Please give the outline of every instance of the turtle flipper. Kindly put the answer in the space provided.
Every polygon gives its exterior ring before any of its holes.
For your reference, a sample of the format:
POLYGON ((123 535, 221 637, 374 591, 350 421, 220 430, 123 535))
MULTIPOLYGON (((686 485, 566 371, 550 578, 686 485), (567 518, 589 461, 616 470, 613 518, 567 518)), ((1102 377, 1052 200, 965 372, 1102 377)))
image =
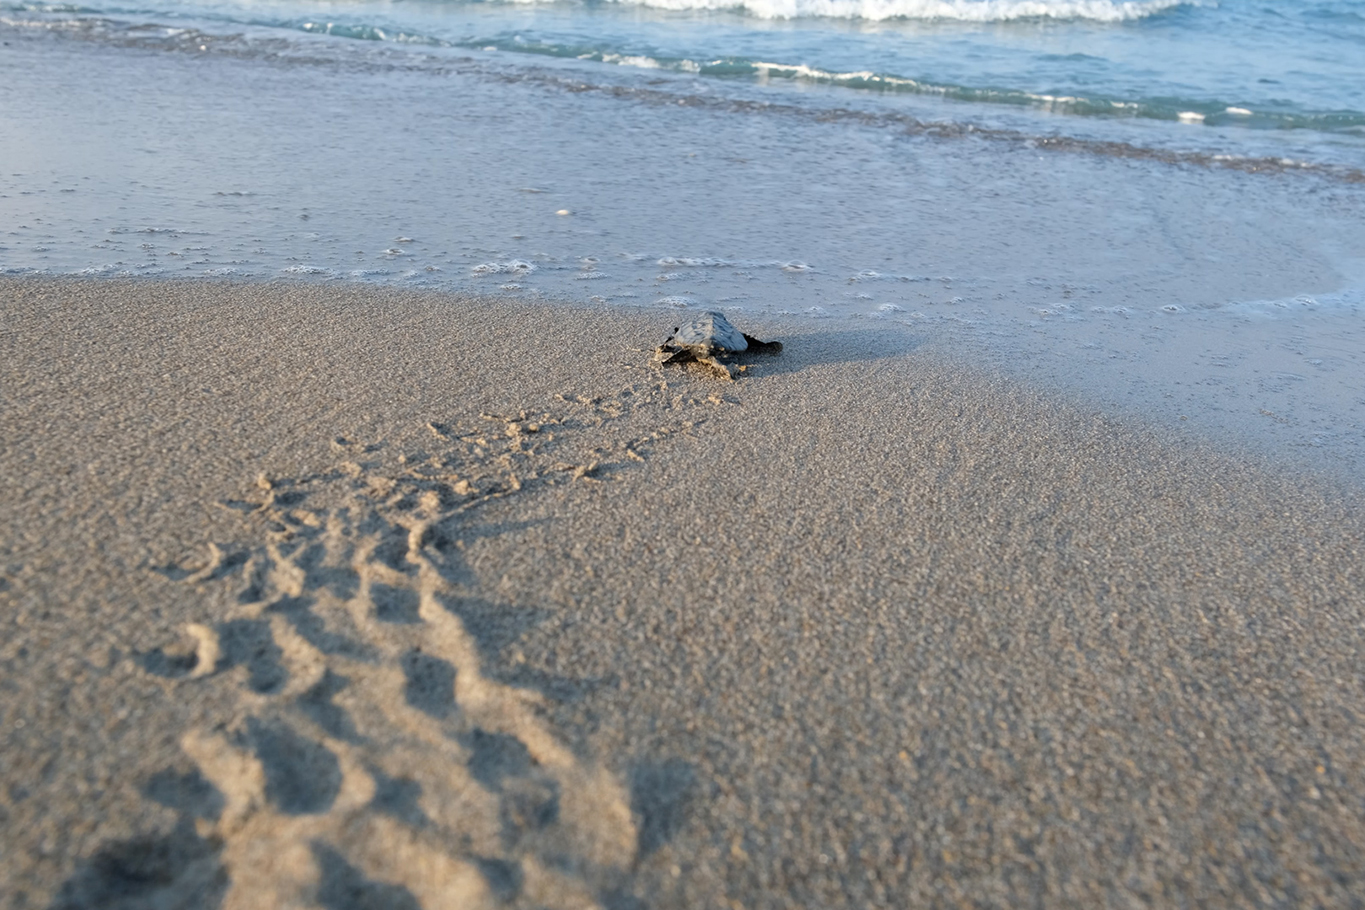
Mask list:
POLYGON ((718 378, 722 378, 726 380, 733 381, 735 377, 735 368, 721 361, 714 356, 703 356, 695 357, 695 362, 700 366, 707 367, 718 378))
POLYGON ((686 348, 681 348, 671 345, 666 342, 657 348, 654 355, 654 361, 659 364, 681 364, 690 362, 695 359, 692 351, 686 348))
POLYGON ((780 353, 783 349, 782 342, 764 342, 745 333, 743 336, 748 345, 747 352, 768 355, 775 355, 780 353))

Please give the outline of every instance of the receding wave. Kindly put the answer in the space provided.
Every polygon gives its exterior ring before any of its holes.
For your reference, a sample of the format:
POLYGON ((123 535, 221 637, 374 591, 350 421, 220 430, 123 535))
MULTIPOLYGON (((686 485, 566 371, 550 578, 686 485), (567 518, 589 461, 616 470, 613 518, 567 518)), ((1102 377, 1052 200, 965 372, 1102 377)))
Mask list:
MULTIPOLYGON (((828 85, 847 89, 940 97, 956 102, 1029 108, 1067 116, 1162 120, 1188 124, 1266 130, 1302 130, 1365 137, 1365 112, 1353 110, 1322 111, 1282 106, 1263 107, 1207 98, 1120 98, 1098 95, 1038 92, 1001 86, 970 86, 868 70, 840 72, 807 65, 737 57, 677 57, 588 45, 529 40, 519 35, 469 38, 453 41, 426 34, 359 22, 330 22, 311 20, 259 19, 241 24, 286 29, 361 41, 500 51, 721 78, 777 80, 828 85)), ((876 0, 930 9, 938 6, 1023 9, 1049 7, 1055 16, 1072 7, 1139 8, 1149 9, 1173 3, 1039 0, 876 0)), ((97 30, 152 27, 120 25, 97 16, 72 19, 22 21, 3 17, 5 24, 84 28, 97 30)), ((0 12, 40 9, 44 12, 76 10, 63 4, 6 3, 0 0, 0 12)), ((610 2, 721 3, 725 0, 610 0, 610 2)), ((845 0, 779 0, 787 3, 841 2, 845 0)), ((185 30, 168 28, 168 35, 185 30)))
MULTIPOLYGON (((908 113, 892 111, 878 113, 835 106, 806 106, 768 100, 749 100, 708 91, 690 92, 684 82, 665 89, 655 80, 636 85, 585 80, 582 73, 530 68, 508 68, 491 57, 414 57, 404 60, 390 56, 380 61, 366 53, 363 66, 422 71, 434 64, 442 71, 460 71, 506 82, 542 85, 576 92, 600 92, 642 103, 778 116, 814 117, 823 122, 845 119, 868 125, 893 127, 910 134, 947 139, 968 138, 1024 145, 1031 149, 1088 154, 1262 174, 1305 173, 1353 184, 1365 183, 1365 171, 1350 165, 1273 156, 1228 154, 1146 146, 1119 141, 1030 132, 952 120, 922 120, 908 113)), ((124 46, 202 54, 211 45, 215 54, 306 63, 336 63, 342 59, 271 37, 253 37, 243 34, 212 34, 195 29, 145 23, 129 23, 96 17, 26 20, 0 16, 0 27, 35 28, 76 39, 124 46)), ((844 85, 881 85, 889 79, 872 73, 827 73, 801 66, 758 62, 672 60, 597 52, 569 53, 569 48, 544 45, 518 45, 519 51, 698 74, 755 73, 819 80, 829 79, 844 85)), ((350 36, 380 43, 395 41, 450 47, 468 46, 415 35, 376 33, 355 32, 350 36)), ((1320 115, 1339 130, 1365 136, 1365 113, 1339 112, 1320 115)), ((1224 116, 1245 118, 1255 112, 1242 108, 1225 108, 1224 116)), ((1185 111, 1178 119, 1193 123, 1213 121, 1185 111)), ((1084 99, 1053 98, 1052 102, 1078 103, 1084 99)), ((933 91, 946 93, 954 87, 936 87, 933 91)), ((300 22, 291 27, 313 31, 300 22)))
POLYGON ((1215 100, 1167 98, 1157 99, 1124 99, 1073 94, 1050 94, 1005 88, 967 86, 921 80, 869 71, 833 72, 804 65, 759 61, 718 61, 692 66, 684 62, 679 69, 713 75, 750 74, 763 78, 782 78, 862 89, 938 96, 957 101, 1011 105, 1081 116, 1137 117, 1197 124, 1272 129, 1310 129, 1331 132, 1365 133, 1365 113, 1354 111, 1295 111, 1256 109, 1231 105, 1215 100))
POLYGON ((1118 22, 1144 18, 1181 6, 1192 5, 1186 0, 608 0, 627 5, 638 5, 670 10, 724 10, 741 12, 764 19, 786 19, 816 17, 881 21, 899 19, 995 22, 1029 19, 1055 19, 1118 22))
MULTIPOLYGON (((1008 87, 964 85, 871 70, 837 71, 807 65, 738 57, 672 56, 590 45, 528 39, 519 34, 453 40, 385 25, 304 19, 254 18, 240 23, 364 41, 501 51, 722 78, 748 78, 820 84, 856 90, 934 96, 958 102, 1013 106, 1079 117, 1134 118, 1267 130, 1307 130, 1365 137, 1365 112, 1352 110, 1318 111, 1281 106, 1270 108, 1206 98, 1128 98, 1072 93, 1048 93, 1008 87)), ((1085 16, 1093 19, 1134 18, 1188 3, 1169 0, 1122 2, 1118 0, 741 0, 745 3, 806 9, 855 7, 875 10, 912 10, 926 18, 953 10, 957 18, 999 18, 1085 16)), ((604 0, 611 3, 705 9, 738 0, 604 0)), ((0 10, 13 9, 72 12, 76 6, 34 3, 7 4, 0 0, 0 10)))
POLYGON ((1089 117, 1141 118, 1210 126, 1230 126, 1257 129, 1303 129, 1365 136, 1365 113, 1357 111, 1314 111, 1248 108, 1212 99, 1119 99, 1101 95, 1053 94, 998 87, 957 85, 870 71, 837 72, 804 65, 731 57, 702 59, 623 53, 582 46, 530 41, 516 37, 509 39, 481 40, 467 43, 472 47, 496 48, 501 51, 585 60, 609 64, 723 78, 777 79, 836 86, 849 89, 942 97, 953 101, 1025 107, 1060 114, 1089 117))

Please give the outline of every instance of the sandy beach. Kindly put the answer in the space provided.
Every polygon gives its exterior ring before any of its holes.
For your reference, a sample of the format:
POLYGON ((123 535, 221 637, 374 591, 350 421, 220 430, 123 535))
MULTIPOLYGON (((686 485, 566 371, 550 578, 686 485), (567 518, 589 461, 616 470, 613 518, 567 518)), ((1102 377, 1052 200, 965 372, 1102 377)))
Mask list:
POLYGON ((775 319, 741 326, 787 347, 731 385, 648 363, 669 314, 313 285, 9 280, 0 281, 0 832, 0 887, 8 908, 409 907, 1360 906, 1365 874, 1362 520, 1358 493, 1333 481, 1115 417, 976 371, 917 335, 775 319))

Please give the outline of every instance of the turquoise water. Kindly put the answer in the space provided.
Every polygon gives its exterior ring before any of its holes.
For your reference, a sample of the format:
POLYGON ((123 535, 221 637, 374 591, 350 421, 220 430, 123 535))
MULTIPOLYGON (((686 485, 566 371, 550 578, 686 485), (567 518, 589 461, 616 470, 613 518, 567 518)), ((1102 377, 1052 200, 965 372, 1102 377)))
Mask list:
POLYGON ((1251 140, 1256 154, 1275 154, 1277 133, 1287 155, 1365 161, 1365 0, 1279 0, 1275 2, 1177 2, 1161 0, 666 0, 527 3, 450 0, 229 0, 222 2, 150 0, 92 0, 76 5, 0 4, 10 20, 104 18, 131 24, 188 24, 214 32, 246 27, 288 35, 308 32, 389 44, 491 50, 512 56, 574 58, 616 67, 698 74, 708 79, 831 85, 852 91, 900 94, 957 102, 952 117, 987 119, 1021 113, 1047 116, 1046 129, 1065 133, 1097 129, 1095 121, 1165 124, 1150 131, 1153 143, 1206 143, 1192 128, 1217 128, 1218 146, 1235 155, 1251 140))

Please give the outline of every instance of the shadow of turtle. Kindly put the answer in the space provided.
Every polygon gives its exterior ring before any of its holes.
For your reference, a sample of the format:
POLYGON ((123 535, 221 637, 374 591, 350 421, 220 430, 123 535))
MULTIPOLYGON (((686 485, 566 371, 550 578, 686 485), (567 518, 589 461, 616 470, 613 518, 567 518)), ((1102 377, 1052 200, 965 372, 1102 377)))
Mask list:
POLYGON ((898 357, 913 352, 925 342, 922 334, 897 324, 885 324, 875 329, 835 329, 821 332, 803 325, 800 331, 782 338, 783 350, 778 354, 740 354, 736 361, 747 368, 745 377, 772 376, 793 373, 818 366, 854 364, 898 357))

